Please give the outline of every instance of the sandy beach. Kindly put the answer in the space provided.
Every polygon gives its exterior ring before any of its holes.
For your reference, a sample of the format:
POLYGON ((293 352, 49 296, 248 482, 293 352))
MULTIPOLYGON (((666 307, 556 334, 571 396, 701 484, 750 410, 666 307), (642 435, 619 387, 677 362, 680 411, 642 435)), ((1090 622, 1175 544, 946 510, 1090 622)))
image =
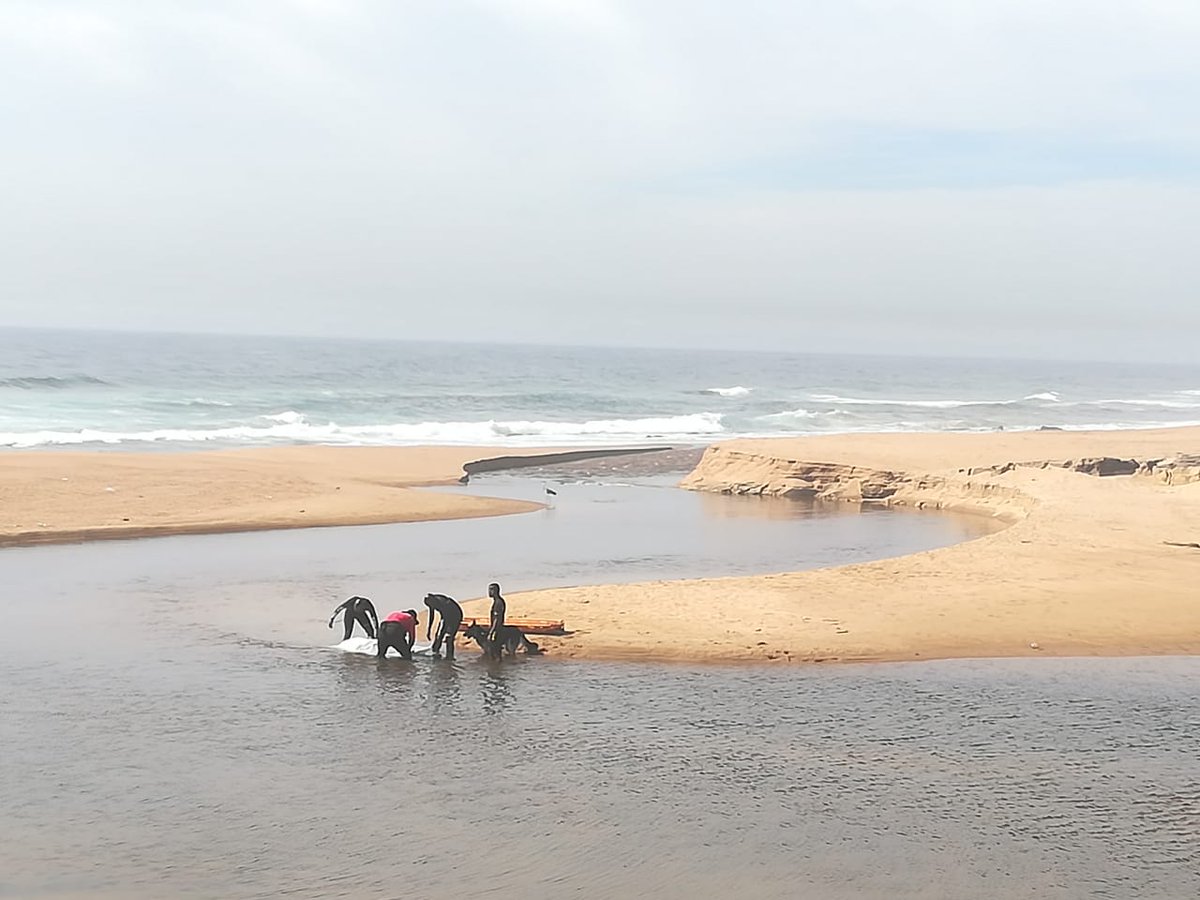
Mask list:
POLYGON ((575 633, 565 639, 546 641, 554 652, 576 657, 796 662, 1064 655, 1194 654, 1200 651, 1200 548, 1174 545, 1200 541, 1200 428, 1083 433, 1050 431, 1000 434, 872 434, 726 443, 712 447, 683 485, 692 489, 879 502, 997 517, 1009 527, 977 540, 912 556, 832 569, 756 577, 651 583, 538 592, 508 597, 510 614, 562 618, 575 633), (1102 477, 1088 472, 1133 469, 1137 474, 1102 477))
MULTIPOLYGON (((583 658, 800 662, 1041 655, 1120 655, 1200 652, 1200 552, 1186 544, 1200 541, 1200 427, 1154 431, 856 435, 732 442, 711 446, 683 486, 695 490, 868 502, 992 517, 1007 527, 975 541, 907 557, 803 573, 559 589, 508 595, 510 616, 564 619, 573 634, 543 642, 554 655, 583 658)), ((389 448, 300 447, 195 453, 11 453, 0 471, 0 543, 11 545, 122 537, 380 523, 508 514, 538 508, 534 503, 422 491, 418 487, 457 482, 465 463, 506 452, 487 447, 389 448)), ((467 603, 468 615, 486 617, 485 601, 467 603)))
POLYGON ((418 491, 416 487, 457 482, 469 461, 507 454, 507 450, 483 447, 410 447, 386 448, 310 446, 187 453, 71 452, 13 452, 4 454, 0 472, 0 546, 69 541, 419 521, 509 514, 540 508, 534 503, 418 491))

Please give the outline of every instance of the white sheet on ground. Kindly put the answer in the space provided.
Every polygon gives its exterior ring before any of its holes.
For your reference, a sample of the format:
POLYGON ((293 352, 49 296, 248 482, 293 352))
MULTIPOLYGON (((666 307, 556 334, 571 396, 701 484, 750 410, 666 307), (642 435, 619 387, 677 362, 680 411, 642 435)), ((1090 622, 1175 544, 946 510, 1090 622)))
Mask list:
MULTIPOLYGON (((375 639, 363 637, 352 637, 330 648, 345 652, 372 656, 376 656, 378 644, 375 639)), ((431 644, 418 642, 412 647, 413 656, 431 656, 431 644)), ((399 653, 393 648, 389 648, 387 652, 387 658, 400 658, 399 653)))

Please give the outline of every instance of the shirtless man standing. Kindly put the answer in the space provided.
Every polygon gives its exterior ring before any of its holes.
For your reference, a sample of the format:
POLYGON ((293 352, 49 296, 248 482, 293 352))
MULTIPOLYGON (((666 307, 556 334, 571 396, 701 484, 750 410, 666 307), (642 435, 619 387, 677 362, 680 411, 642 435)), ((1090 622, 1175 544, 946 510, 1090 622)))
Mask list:
MULTIPOLYGON (((498 583, 491 583, 488 587, 488 593, 492 600, 488 637, 493 647, 499 648, 498 633, 499 629, 505 624, 506 602, 500 592, 500 587, 498 583)), ((494 655, 499 656, 498 651, 494 655)))

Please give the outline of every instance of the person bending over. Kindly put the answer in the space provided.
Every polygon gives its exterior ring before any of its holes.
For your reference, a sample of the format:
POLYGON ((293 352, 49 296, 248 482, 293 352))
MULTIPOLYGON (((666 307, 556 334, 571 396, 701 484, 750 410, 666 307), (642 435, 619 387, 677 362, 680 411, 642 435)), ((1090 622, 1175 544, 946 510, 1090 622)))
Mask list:
POLYGON ((499 646, 498 633, 505 623, 506 603, 500 591, 499 583, 491 583, 488 587, 488 593, 492 600, 492 604, 490 612, 490 620, 488 636, 493 646, 499 646))
POLYGON ((368 598, 357 596, 353 596, 342 603, 334 610, 329 621, 329 627, 332 628, 338 612, 344 609, 344 635, 343 640, 347 640, 351 637, 355 621, 359 623, 370 638, 375 638, 378 625, 378 620, 375 608, 368 598))
POLYGON ((384 658, 389 647, 394 647, 404 659, 411 660, 418 618, 415 609, 390 613, 380 624, 377 651, 377 658, 384 658))
POLYGON ((431 593, 426 595, 424 602, 429 609, 426 637, 429 641, 435 612, 439 614, 439 625, 432 644, 432 655, 436 658, 441 656, 440 652, 443 642, 445 642, 447 659, 454 659, 455 643, 463 618, 463 610, 455 600, 447 595, 431 593))

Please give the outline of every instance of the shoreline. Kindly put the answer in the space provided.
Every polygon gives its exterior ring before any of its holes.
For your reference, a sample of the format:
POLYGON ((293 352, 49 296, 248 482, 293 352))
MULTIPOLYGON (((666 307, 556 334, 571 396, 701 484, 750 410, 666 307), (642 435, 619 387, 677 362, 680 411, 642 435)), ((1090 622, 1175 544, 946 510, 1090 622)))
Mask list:
MULTIPOLYGON (((1168 429, 1096 432, 865 434, 733 441, 710 446, 682 486, 691 490, 818 499, 989 516, 1005 526, 991 534, 933 551, 833 568, 732 577, 549 589, 507 595, 512 617, 564 619, 571 635, 538 639, 555 657, 579 659, 782 664, 1046 656, 1194 655, 1200 653, 1200 550, 1189 545, 1200 540, 1200 426, 1168 429)), ((14 452, 0 472, 0 547, 65 541, 415 521, 501 515, 542 508, 540 503, 416 490, 460 482, 468 464, 496 456, 520 456, 522 465, 548 465, 562 448, 521 451, 482 447, 372 448, 298 447, 174 454, 14 452), (19 515, 45 515, 37 529, 21 528, 19 515), (119 521, 136 500, 142 521, 119 521)), ((486 619, 487 600, 465 600, 466 616, 486 619)))

